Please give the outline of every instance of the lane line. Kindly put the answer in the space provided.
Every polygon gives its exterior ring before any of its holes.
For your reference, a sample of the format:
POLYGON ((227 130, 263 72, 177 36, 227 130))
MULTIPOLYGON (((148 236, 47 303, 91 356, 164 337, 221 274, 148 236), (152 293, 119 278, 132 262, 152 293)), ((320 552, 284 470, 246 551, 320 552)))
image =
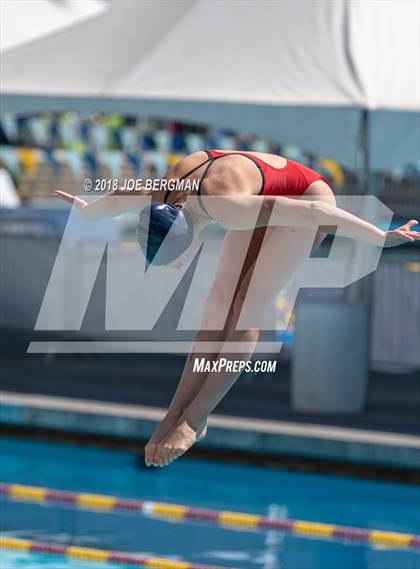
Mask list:
POLYGON ((29 553, 41 553, 61 556, 66 558, 106 564, 111 563, 129 565, 139 567, 147 567, 151 569, 229 569, 224 567, 220 567, 203 564, 198 564, 191 562, 146 556, 142 556, 136 554, 74 546, 20 539, 4 535, 0 535, 0 549, 6 549, 29 553))
POLYGON ((370 544, 383 545, 394 548, 409 548, 420 549, 420 535, 375 529, 356 528, 312 521, 296 520, 278 520, 253 514, 196 508, 185 505, 121 498, 112 496, 72 492, 14 484, 0 483, 0 498, 21 502, 49 505, 53 504, 70 506, 80 510, 103 513, 124 512, 176 522, 191 522, 212 524, 227 529, 246 531, 266 530, 284 532, 303 537, 322 539, 342 539, 370 544))

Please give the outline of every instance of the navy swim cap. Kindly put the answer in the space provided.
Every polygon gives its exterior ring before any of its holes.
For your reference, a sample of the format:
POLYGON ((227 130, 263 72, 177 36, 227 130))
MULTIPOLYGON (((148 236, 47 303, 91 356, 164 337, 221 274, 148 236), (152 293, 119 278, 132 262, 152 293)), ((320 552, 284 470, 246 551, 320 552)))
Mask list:
POLYGON ((140 212, 137 228, 137 240, 148 264, 152 263, 168 233, 171 229, 171 236, 158 256, 154 264, 159 265, 164 265, 173 261, 178 257, 188 248, 192 241, 193 237, 193 222, 190 215, 185 211, 172 205, 161 203, 152 203, 140 212))

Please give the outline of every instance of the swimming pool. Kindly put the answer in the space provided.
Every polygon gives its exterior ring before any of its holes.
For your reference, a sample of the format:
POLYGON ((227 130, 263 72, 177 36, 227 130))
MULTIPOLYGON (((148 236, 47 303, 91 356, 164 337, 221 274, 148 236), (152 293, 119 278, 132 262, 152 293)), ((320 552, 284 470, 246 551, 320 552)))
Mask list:
MULTIPOLYGON (((73 491, 180 504, 197 507, 259 514, 278 519, 297 519, 368 528, 420 534, 420 489, 416 486, 336 476, 304 473, 183 458, 166 469, 146 469, 134 454, 71 445, 3 438, 0 442, 0 480, 5 483, 31 485, 73 491)), ((183 560, 193 563, 248 569, 262 567, 273 569, 418 569, 420 562, 419 550, 393 549, 377 545, 301 537, 289 533, 270 531, 261 532, 239 531, 198 523, 157 519, 118 512, 102 513, 68 507, 1 500, 1 532, 9 536, 45 542, 140 553, 145 556, 183 560)), ((68 560, 51 555, 10 551, 6 549, 1 551, 1 569, 67 569, 73 567, 100 569, 117 565, 68 560)))

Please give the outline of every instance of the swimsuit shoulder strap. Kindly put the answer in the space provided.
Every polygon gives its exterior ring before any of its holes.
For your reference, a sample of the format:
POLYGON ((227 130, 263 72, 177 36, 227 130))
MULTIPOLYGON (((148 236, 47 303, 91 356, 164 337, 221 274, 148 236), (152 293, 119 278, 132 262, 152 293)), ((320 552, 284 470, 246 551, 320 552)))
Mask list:
MULTIPOLYGON (((210 152, 207 150, 203 151, 207 153, 207 159, 190 170, 182 176, 178 180, 183 180, 187 178, 204 165, 210 162, 214 159, 210 152)), ((166 190, 165 196, 164 199, 164 203, 166 203, 169 194, 169 190, 166 190)))

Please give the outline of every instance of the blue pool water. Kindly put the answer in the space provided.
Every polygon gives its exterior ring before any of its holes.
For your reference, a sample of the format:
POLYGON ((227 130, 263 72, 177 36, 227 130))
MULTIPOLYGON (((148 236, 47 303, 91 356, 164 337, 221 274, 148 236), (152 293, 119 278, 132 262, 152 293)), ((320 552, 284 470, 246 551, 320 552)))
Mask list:
MULTIPOLYGON (((0 442, 0 478, 3 482, 27 484, 68 490, 101 493, 118 496, 177 503, 200 507, 241 511, 283 518, 294 518, 361 527, 415 533, 420 533, 420 488, 415 486, 326 475, 301 473, 184 458, 165 469, 146 469, 134 454, 67 445, 2 438, 0 442)), ((84 546, 129 551, 143 554, 244 569, 260 568, 285 569, 419 569, 420 554, 409 550, 390 550, 382 548, 301 538, 272 532, 252 533, 186 523, 172 523, 122 514, 105 514, 3 501, 0 505, 0 530, 10 535, 49 542, 75 543, 84 546)), ((0 569, 67 569, 71 567, 104 569, 105 565, 73 562, 46 555, 38 555, 1 551, 0 556, 0 569)))

